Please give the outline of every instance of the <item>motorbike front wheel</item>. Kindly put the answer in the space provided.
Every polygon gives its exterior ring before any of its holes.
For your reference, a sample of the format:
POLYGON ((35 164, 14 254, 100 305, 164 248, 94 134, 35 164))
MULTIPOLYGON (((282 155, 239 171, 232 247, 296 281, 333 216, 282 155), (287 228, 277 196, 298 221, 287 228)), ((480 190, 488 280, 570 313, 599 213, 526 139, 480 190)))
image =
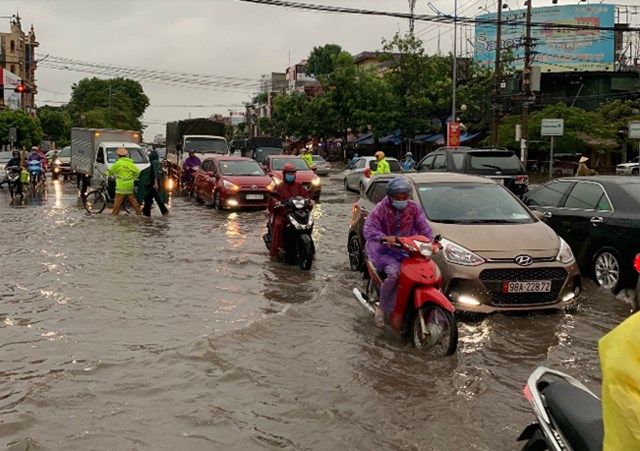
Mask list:
POLYGON ((299 238, 298 245, 298 258, 300 269, 305 270, 310 270, 312 265, 313 253, 313 245, 312 240, 310 236, 306 234, 302 234, 299 238))
POLYGON ((456 319, 452 313, 435 304, 428 304, 422 306, 415 316, 412 323, 411 328, 410 335, 412 343, 416 348, 421 348, 427 352, 439 357, 443 357, 455 353, 457 347, 458 337, 458 332, 456 319))
POLYGON ((104 195, 99 191, 93 191, 84 196, 84 206, 88 213, 92 214, 96 214, 100 213, 105 209, 107 201, 104 195))

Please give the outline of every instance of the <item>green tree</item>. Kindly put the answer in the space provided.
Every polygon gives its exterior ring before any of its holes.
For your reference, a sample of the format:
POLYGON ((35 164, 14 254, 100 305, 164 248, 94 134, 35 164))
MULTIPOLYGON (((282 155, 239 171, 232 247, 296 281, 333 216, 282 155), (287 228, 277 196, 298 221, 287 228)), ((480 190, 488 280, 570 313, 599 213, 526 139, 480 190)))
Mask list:
POLYGON ((284 135, 291 136, 308 136, 310 129, 306 112, 308 107, 309 102, 304 94, 294 91, 290 93, 279 95, 274 98, 274 107, 272 115, 274 126, 274 131, 277 131, 280 136, 284 135))
POLYGON ((314 47, 314 48, 307 59, 306 72, 307 74, 312 75, 317 79, 322 76, 332 73, 335 69, 335 58, 342 53, 342 47, 336 44, 327 44, 321 47, 314 47))
POLYGON ((38 109, 38 114, 37 116, 41 126, 43 134, 55 142, 58 147, 69 145, 70 140, 71 118, 70 116, 64 107, 44 106, 38 109))
POLYGON ((107 80, 95 78, 84 79, 72 86, 71 100, 68 107, 74 126, 118 128, 137 130, 143 130, 140 120, 149 104, 149 99, 144 92, 139 82, 121 77, 107 80))
POLYGON ((22 110, 4 110, 0 112, 0 144, 9 144, 9 129, 14 126, 17 130, 18 147, 24 147, 28 150, 32 145, 36 145, 40 143, 42 139, 42 131, 39 122, 22 110))

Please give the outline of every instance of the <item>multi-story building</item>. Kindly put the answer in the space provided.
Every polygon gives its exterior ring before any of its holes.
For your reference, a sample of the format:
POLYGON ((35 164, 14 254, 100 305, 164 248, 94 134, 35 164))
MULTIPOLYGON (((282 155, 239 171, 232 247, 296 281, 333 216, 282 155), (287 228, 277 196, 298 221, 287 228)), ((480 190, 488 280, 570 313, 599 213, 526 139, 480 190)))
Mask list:
MULTIPOLYGON (((37 89, 35 73, 37 67, 37 63, 35 57, 35 52, 39 44, 36 39, 34 28, 32 26, 27 34, 22 29, 20 15, 14 15, 11 20, 11 27, 9 32, 0 32, 0 65, 4 70, 14 74, 16 78, 29 88, 29 92, 21 93, 21 106, 23 110, 31 114, 35 114, 35 97, 37 93, 37 89)), ((3 109, 8 106, 8 102, 5 102, 5 94, 13 86, 3 86, 3 94, 0 100, 0 108, 3 109)), ((4 81, 8 77, 3 77, 4 81)))

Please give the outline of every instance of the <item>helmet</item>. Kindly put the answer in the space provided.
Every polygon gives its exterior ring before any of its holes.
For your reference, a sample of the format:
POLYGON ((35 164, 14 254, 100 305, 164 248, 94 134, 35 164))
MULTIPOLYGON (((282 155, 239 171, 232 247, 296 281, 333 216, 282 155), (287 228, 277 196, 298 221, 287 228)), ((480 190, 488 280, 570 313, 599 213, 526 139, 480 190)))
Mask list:
POLYGON ((37 152, 38 150, 39 149, 35 146, 34 145, 31 149, 32 152, 37 152))
POLYGON ((387 195, 393 196, 402 193, 411 194, 412 190, 412 185, 406 177, 400 176, 395 178, 394 178, 387 183, 386 190, 387 195))
POLYGON ((384 158, 385 156, 384 152, 380 151, 378 151, 373 155, 377 158, 384 158))
POLYGON ((287 165, 286 163, 282 169, 282 171, 283 173, 288 172, 293 172, 293 173, 297 172, 297 168, 292 163, 288 163, 287 165))
POLYGON ((195 154, 195 149, 188 149, 188 153, 191 154, 195 154))
POLYGON ((407 152, 405 156, 410 157, 412 157, 412 153, 411 152, 407 152))

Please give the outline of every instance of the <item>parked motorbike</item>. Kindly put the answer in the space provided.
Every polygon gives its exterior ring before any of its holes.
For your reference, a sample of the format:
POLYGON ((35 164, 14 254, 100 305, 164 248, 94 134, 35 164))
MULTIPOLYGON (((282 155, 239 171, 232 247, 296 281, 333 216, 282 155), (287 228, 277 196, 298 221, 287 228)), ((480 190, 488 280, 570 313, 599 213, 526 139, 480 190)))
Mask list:
MULTIPOLYGON (((408 257, 401 264, 400 277, 395 306, 390 318, 390 326, 406 340, 410 342, 417 348, 422 348, 438 356, 452 355, 456 350, 458 339, 457 321, 454 316, 454 307, 440 290, 442 275, 436 263, 431 259, 432 255, 440 251, 439 236, 433 242, 423 236, 414 236, 410 237, 398 237, 395 246, 408 253, 408 257)), ((354 287, 353 292, 357 299, 373 316, 379 301, 380 289, 386 275, 378 271, 370 260, 366 258, 366 265, 368 277, 365 294, 354 287)))
MULTIPOLYGON (((311 214, 313 203, 310 199, 306 199, 300 196, 296 196, 284 202, 277 204, 275 208, 281 208, 285 209, 285 216, 287 220, 284 231, 285 255, 285 260, 290 264, 299 264, 300 268, 304 270, 311 269, 313 257, 315 253, 315 246, 311 235, 313 230, 314 220, 311 214)), ((268 219, 267 232, 263 237, 267 249, 271 249, 271 240, 272 232, 271 228, 272 218, 268 219)))
POLYGON ((526 441, 522 451, 546 450, 559 451, 573 450, 590 451, 602 450, 604 438, 602 407, 600 399, 579 381, 569 375, 543 367, 538 367, 530 376, 524 389, 524 395, 531 405, 537 418, 537 422, 528 426, 519 436, 518 441, 526 441))

